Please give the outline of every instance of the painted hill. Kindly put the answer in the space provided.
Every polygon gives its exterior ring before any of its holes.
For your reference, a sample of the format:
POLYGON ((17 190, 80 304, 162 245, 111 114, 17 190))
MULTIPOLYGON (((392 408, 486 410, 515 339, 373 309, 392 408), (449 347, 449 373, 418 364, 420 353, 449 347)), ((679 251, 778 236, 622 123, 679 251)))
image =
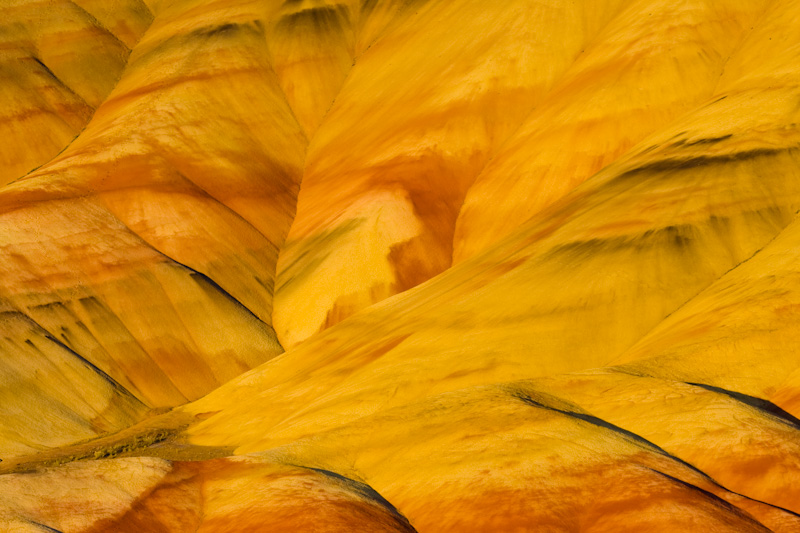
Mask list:
POLYGON ((0 27, 4 130, 12 141, 0 149, 5 184, 0 189, 0 528, 14 532, 408 531, 651 531, 790 532, 800 530, 800 273, 800 66, 800 4, 788 0, 509 2, 461 0, 154 0, 120 3, 13 0, 0 27))

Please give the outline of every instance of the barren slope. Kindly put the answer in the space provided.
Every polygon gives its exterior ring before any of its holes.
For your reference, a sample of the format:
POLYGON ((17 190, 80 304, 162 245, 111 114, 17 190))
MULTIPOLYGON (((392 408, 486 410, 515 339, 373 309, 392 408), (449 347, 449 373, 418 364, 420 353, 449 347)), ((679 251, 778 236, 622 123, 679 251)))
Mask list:
MULTIPOLYGON (((99 99, 75 118, 74 142, 62 139, 24 157, 44 166, 0 188, 0 524, 9 531, 421 531, 797 531, 800 527, 800 357, 797 352, 800 179, 800 2, 789 1, 479 2, 469 1, 151 0, 147 31, 100 2, 79 2, 130 51, 111 84, 91 77, 99 99)), ((27 91, 28 75, 14 74, 0 89, 50 96, 47 86, 27 91)), ((42 12, 28 1, 14 13, 42 12)), ((109 46, 86 60, 100 65, 109 46)), ((48 123, 20 129, 33 136, 48 123)))

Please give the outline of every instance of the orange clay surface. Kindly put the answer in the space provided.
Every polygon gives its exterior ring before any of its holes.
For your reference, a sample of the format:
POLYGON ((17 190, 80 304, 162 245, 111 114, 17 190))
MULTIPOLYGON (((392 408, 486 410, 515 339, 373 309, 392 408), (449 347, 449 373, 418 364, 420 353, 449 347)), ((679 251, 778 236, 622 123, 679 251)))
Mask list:
POLYGON ((800 23, 800 2, 787 0, 123 0, 7 0, 0 8, 0 529, 13 533, 438 532, 800 532, 800 23))

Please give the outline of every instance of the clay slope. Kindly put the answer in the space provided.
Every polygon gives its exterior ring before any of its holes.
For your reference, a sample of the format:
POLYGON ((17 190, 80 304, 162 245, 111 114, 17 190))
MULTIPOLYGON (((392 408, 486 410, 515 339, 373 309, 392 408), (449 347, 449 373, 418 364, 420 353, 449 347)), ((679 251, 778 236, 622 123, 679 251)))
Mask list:
MULTIPOLYGON (((52 417, 84 426, 93 418, 79 413, 84 388, 99 380, 113 384, 102 400, 113 404, 130 395, 137 400, 140 413, 148 408, 171 406, 195 399, 234 376, 282 352, 270 325, 275 260, 293 213, 306 137, 292 114, 268 58, 263 27, 246 5, 222 16, 220 6, 185 3, 164 8, 130 55, 124 74, 78 138, 58 158, 0 191, 0 226, 3 237, 3 300, 36 329, 33 338, 22 327, 9 337, 10 346, 38 345, 51 337, 80 367, 81 376, 61 385, 56 369, 41 376, 15 369, 12 357, 4 356, 1 364, 13 374, 8 391, 35 389, 37 400, 3 403, 4 416, 13 422, 4 426, 2 455, 20 451, 21 441, 4 430, 17 425, 37 427, 32 421, 52 417), (51 409, 52 397, 60 397, 58 410, 51 409)), ((52 433, 33 430, 23 437, 24 446, 35 448, 93 434, 90 428, 52 433)), ((51 357, 35 353, 29 367, 45 366, 51 357)), ((138 417, 117 417, 112 425, 123 428, 138 417)), ((97 410, 104 403, 89 402, 97 410)))
POLYGON ((131 52, 122 75, 68 149, 40 168, 1 188, 0 341, 0 524, 10 531, 582 531, 795 531, 800 529, 800 360, 795 345, 800 193, 799 3, 788 1, 509 2, 498 6, 469 1, 385 2, 152 0, 147 6, 154 18, 131 52), (188 403, 162 416, 152 410, 188 403))
POLYGON ((44 2, 39 0, 13 0, 4 3, 0 10, 0 92, 4 103, 0 120, 0 184, 10 182, 51 159, 76 137, 111 90, 120 76, 131 50, 152 20, 152 15, 142 0, 127 0, 116 2, 114 8, 96 0, 64 0, 44 2))

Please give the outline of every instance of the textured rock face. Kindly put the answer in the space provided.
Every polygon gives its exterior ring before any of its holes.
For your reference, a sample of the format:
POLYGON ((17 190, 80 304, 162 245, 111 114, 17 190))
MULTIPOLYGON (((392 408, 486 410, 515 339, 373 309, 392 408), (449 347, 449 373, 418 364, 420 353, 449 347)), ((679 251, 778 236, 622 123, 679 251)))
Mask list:
POLYGON ((98 0, 66 1, 11 0, 1 5, 2 29, 0 36, 0 93, 4 103, 0 120, 0 183, 4 184, 14 180, 52 158, 73 140, 88 122, 94 111, 113 88, 120 76, 132 48, 152 20, 152 14, 140 0, 123 0, 112 5, 98 0))
POLYGON ((800 530, 800 222, 800 56, 800 3, 789 1, 680 1, 267 0, 15 1, 0 6, 0 184, 0 530, 25 532, 418 531, 650 531, 791 532, 800 530))
POLYGON ((375 491, 363 484, 326 471, 277 464, 249 458, 221 459, 202 462, 173 462, 151 458, 128 458, 79 463, 26 475, 11 474, 3 477, 0 483, 7 497, 0 508, 0 524, 12 531, 24 531, 139 532, 298 531, 342 531, 354 528, 360 531, 397 533, 414 531, 404 517, 375 491), (48 501, 55 507, 41 506, 48 501))

